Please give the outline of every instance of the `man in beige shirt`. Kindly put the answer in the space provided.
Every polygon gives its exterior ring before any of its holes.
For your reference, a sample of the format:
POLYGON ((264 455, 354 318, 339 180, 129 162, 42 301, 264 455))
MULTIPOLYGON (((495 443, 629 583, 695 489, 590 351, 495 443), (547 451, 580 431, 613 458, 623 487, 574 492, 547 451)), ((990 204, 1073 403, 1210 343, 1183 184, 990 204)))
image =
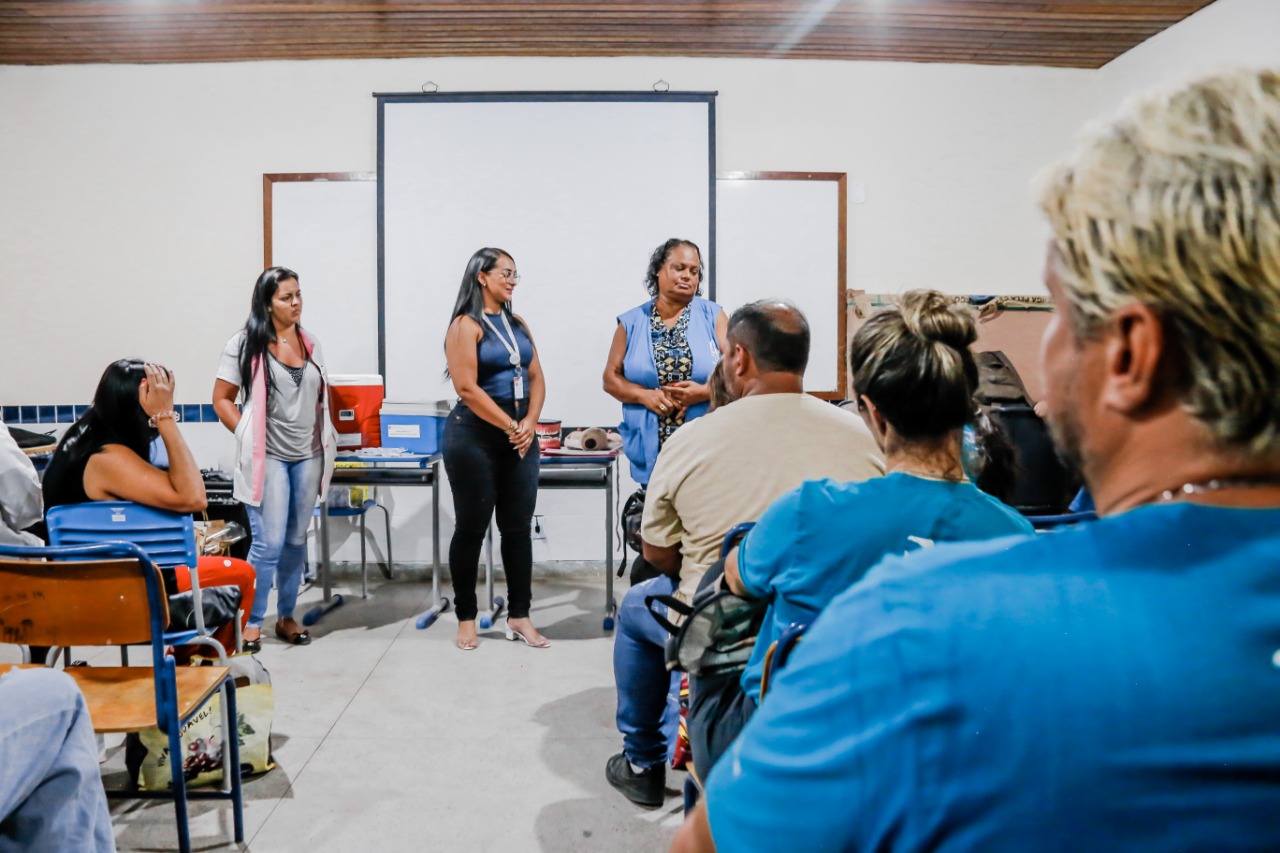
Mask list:
POLYGON ((757 519, 774 500, 808 480, 828 477, 851 482, 883 474, 883 462, 872 436, 860 418, 803 392, 803 373, 808 360, 810 335, 806 319, 791 303, 767 299, 739 308, 728 322, 728 346, 721 369, 735 402, 681 427, 663 446, 649 483, 642 525, 645 558, 664 574, 631 588, 620 607, 613 662, 618 692, 617 725, 624 738, 624 751, 610 758, 605 772, 609 782, 635 803, 656 808, 664 801, 665 764, 674 745, 678 721, 679 674, 665 671, 663 648, 667 635, 647 611, 645 596, 674 593, 689 602, 704 573, 718 558, 723 535, 736 524, 757 519))

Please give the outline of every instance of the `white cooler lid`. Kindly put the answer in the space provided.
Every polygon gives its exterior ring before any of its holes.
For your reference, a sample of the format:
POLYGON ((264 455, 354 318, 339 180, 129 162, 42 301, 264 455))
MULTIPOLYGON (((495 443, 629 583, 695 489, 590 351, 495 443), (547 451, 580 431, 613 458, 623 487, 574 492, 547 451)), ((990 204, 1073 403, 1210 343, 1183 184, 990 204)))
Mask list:
POLYGON ((380 415, 421 416, 446 416, 453 407, 449 401, 384 401, 380 411, 380 415))
POLYGON ((374 374, 329 374, 329 385, 358 386, 383 386, 383 381, 382 376, 374 374))

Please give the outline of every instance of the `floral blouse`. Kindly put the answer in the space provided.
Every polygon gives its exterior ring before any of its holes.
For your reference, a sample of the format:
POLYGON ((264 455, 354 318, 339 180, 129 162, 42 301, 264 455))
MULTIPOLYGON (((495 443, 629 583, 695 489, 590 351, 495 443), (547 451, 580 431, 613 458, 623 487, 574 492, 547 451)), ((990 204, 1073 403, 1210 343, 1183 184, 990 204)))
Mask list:
MULTIPOLYGON (((651 322, 650 327, 654 358, 660 387, 691 379, 693 364, 692 352, 687 337, 690 315, 690 310, 687 306, 681 313, 672 327, 668 328, 660 316, 655 305, 651 310, 651 322)), ((668 415, 659 415, 659 448, 685 421, 685 411, 681 409, 668 415)))

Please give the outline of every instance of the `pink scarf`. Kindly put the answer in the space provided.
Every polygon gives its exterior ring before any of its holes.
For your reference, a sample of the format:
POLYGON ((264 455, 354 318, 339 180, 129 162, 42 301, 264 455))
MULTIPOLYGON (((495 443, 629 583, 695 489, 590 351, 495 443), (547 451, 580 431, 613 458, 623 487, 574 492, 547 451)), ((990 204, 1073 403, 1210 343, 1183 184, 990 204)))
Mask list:
MULTIPOLYGON (((252 422, 253 434, 253 461, 252 465, 253 497, 256 504, 260 505, 264 488, 267 410, 266 366, 264 354, 253 359, 251 399, 261 408, 252 422)), ((300 327, 297 332, 310 360, 315 346, 300 327)), ((325 393, 322 380, 321 394, 325 393)))

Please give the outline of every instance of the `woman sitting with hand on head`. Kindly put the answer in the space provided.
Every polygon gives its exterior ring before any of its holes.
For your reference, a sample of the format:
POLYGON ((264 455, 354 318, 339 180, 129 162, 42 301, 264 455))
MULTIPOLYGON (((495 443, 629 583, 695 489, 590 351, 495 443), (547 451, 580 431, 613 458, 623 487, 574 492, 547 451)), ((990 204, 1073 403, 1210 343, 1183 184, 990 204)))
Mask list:
MULTIPOLYGON (((121 500, 181 513, 204 511, 207 501, 201 472, 179 429, 173 403, 174 375, 162 366, 128 358, 111 363, 103 373, 88 411, 72 425, 59 443, 42 479, 46 512, 53 507, 94 501, 121 500), (149 462, 151 446, 157 434, 162 441, 170 464, 166 471, 149 462)), ((226 557, 199 557, 197 567, 201 588, 232 584, 240 589, 241 629, 245 624, 255 599, 255 571, 248 562, 226 557)), ((232 621, 211 632, 228 652, 234 652, 235 626, 232 621)), ((177 589, 167 590, 170 594, 191 589, 188 566, 176 569, 177 589)))
MULTIPOLYGON (((811 623, 834 597, 855 583, 882 559, 943 542, 972 541, 1033 532, 1030 523, 1014 510, 970 484, 961 464, 962 431, 975 420, 978 371, 970 346, 977 338, 974 318, 936 291, 911 291, 898 304, 871 316, 851 339, 848 358, 859 411, 885 455, 886 475, 861 482, 811 481, 775 501, 725 559, 725 582, 735 594, 770 602, 750 660, 739 679, 691 679, 690 740, 695 764, 703 778, 756 710, 768 648, 791 623, 811 623)), ((978 444, 986 437, 980 424, 978 444)))
POLYGON ((698 247, 691 241, 671 238, 656 249, 650 259, 645 283, 651 299, 618 317, 618 325, 610 348, 603 379, 604 390, 624 405, 620 430, 633 481, 646 486, 661 446, 679 426, 706 413, 709 399, 707 380, 725 348, 728 319, 720 306, 701 297, 702 264, 698 247))

